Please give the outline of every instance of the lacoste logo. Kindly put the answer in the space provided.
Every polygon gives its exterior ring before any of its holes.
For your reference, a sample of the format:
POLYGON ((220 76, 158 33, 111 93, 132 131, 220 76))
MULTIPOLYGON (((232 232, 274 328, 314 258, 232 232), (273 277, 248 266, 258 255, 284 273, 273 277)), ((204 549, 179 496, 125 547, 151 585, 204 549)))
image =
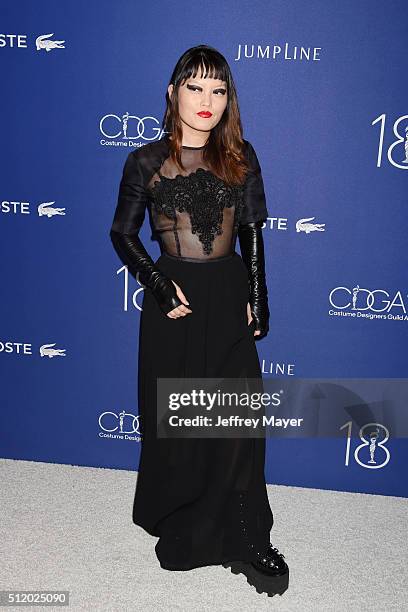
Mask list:
POLYGON ((55 215, 65 215, 65 208, 61 208, 53 207, 51 206, 56 203, 53 200, 52 202, 48 202, 40 204, 37 209, 39 216, 46 216, 50 218, 55 215))
POLYGON ((54 33, 46 35, 41 35, 36 38, 36 49, 39 50, 44 49, 48 52, 56 48, 65 48, 64 44, 66 40, 62 41, 56 41, 48 40, 54 33))
POLYGON ((313 231, 325 231, 325 224, 310 223, 316 217, 312 217, 308 218, 299 219, 296 223, 296 232, 304 232, 307 234, 313 231))

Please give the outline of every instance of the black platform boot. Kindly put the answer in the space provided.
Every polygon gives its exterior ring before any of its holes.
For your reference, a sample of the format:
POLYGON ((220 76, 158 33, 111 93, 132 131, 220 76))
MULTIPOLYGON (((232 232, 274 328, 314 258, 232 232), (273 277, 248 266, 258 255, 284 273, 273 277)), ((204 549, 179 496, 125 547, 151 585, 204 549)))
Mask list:
POLYGON ((289 570, 288 566, 284 560, 284 555, 269 543, 267 549, 263 555, 258 552, 258 560, 254 562, 232 561, 222 564, 226 568, 231 568, 232 573, 237 574, 241 573, 245 575, 249 584, 255 587, 258 593, 262 593, 266 592, 269 597, 277 594, 281 595, 287 590, 289 582, 289 570))

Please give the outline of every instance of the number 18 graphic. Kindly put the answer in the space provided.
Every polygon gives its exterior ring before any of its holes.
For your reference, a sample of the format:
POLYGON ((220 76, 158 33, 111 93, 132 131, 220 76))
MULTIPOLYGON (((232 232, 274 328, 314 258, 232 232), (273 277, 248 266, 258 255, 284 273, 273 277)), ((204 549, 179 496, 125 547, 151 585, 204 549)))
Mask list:
MULTIPOLYGON (((390 453, 388 449, 385 445, 389 438, 389 431, 384 425, 377 423, 368 423, 360 428, 359 435, 362 442, 354 451, 354 460, 361 466, 368 469, 378 469, 387 465, 390 459, 390 453), (365 456, 365 461, 361 461, 361 456, 365 456)), ((339 428, 342 429, 347 428, 347 440, 345 458, 345 465, 349 466, 352 421, 349 421, 339 428)))
MULTIPOLYGON (((397 138, 389 147, 387 153, 388 160, 392 165, 401 169, 408 169, 408 123, 405 127, 405 135, 400 133, 399 126, 403 120, 408 119, 408 114, 400 117, 394 122, 393 129, 394 134, 397 138), (391 155, 394 148, 401 143, 404 143, 404 152, 402 153, 399 148, 396 150, 400 153, 398 155, 400 163, 396 162, 391 155)), ((377 167, 381 167, 384 141, 386 114, 383 114, 372 121, 371 125, 375 125, 379 121, 381 126, 379 137, 377 163, 377 167)), ((395 152, 393 157, 396 157, 395 152)))

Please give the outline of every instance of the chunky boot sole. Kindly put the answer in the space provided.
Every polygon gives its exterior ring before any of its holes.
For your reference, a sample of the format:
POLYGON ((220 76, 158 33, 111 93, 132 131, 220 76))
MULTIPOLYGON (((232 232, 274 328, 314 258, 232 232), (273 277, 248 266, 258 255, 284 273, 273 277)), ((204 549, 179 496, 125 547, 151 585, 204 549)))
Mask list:
POLYGON ((266 592, 269 597, 274 596, 276 594, 282 595, 287 590, 289 582, 289 571, 280 576, 271 576, 257 570, 250 562, 236 561, 231 561, 223 564, 223 567, 230 568, 232 573, 237 574, 241 573, 245 575, 249 584, 254 587, 259 594, 266 592))

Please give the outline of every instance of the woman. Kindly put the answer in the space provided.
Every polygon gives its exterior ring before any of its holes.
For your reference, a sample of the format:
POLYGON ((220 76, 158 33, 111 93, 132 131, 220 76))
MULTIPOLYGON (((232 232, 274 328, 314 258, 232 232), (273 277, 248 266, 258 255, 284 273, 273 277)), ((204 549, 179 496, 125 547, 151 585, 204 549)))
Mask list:
POLYGON ((222 564, 235 573, 243 573, 258 592, 283 593, 288 585, 288 569, 282 554, 268 542, 273 519, 267 496, 264 474, 265 438, 232 438, 169 439, 157 436, 156 379, 247 377, 262 379, 255 339, 266 336, 269 328, 268 300, 264 265, 264 249, 261 226, 268 215, 260 166, 252 145, 243 139, 236 92, 230 69, 224 57, 212 47, 201 45, 186 51, 176 64, 167 91, 167 107, 163 123, 166 136, 129 153, 125 164, 110 236, 120 258, 145 287, 140 321, 138 387, 139 410, 143 437, 132 520, 158 539, 155 549, 161 567, 170 570, 187 570, 207 565, 222 564), (154 232, 159 238, 162 255, 154 263, 137 236, 148 208, 154 232), (237 236, 240 244, 241 256, 234 250, 237 236))

